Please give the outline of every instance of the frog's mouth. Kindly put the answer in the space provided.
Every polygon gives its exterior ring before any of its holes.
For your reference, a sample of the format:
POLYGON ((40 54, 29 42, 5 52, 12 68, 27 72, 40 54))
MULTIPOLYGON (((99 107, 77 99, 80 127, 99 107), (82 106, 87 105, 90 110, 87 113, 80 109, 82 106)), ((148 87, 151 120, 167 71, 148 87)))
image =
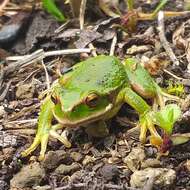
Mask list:
POLYGON ((64 126, 67 127, 77 127, 84 124, 88 124, 92 122, 94 122, 101 119, 105 118, 105 115, 110 111, 113 109, 113 104, 111 103, 107 105, 102 111, 98 111, 98 112, 91 115, 85 118, 80 119, 76 120, 70 120, 66 117, 63 118, 57 115, 55 111, 56 110, 53 110, 53 114, 56 120, 64 126))

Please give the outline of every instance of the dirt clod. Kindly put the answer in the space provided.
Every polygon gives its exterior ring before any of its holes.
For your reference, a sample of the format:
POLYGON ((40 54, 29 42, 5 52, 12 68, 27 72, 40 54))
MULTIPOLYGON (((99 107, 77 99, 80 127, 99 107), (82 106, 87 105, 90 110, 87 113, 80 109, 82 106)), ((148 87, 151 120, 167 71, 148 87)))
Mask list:
POLYGON ((132 172, 133 170, 133 172, 140 168, 142 162, 145 158, 145 154, 144 149, 143 149, 140 147, 136 147, 135 149, 134 147, 127 157, 125 157, 123 161, 124 161, 125 165, 126 163, 128 167, 132 172))
POLYGON ((74 164, 68 165, 62 164, 56 168, 56 170, 54 172, 55 174, 60 175, 65 175, 75 172, 73 171, 77 171, 80 167, 81 166, 77 163, 72 163, 74 164))
POLYGON ((112 165, 111 164, 103 166, 102 170, 101 168, 101 173, 104 179, 107 181, 111 180, 119 175, 120 171, 119 173, 119 170, 116 165, 112 165))
POLYGON ((45 171, 40 165, 38 162, 36 162, 29 165, 23 167, 20 172, 19 172, 12 178, 10 182, 11 188, 23 188, 23 189, 28 187, 32 187, 40 184, 40 183, 45 176, 45 171))
POLYGON ((131 176, 131 178, 130 183, 132 187, 142 187, 147 183, 148 179, 153 178, 154 180, 154 185, 158 185, 163 187, 164 186, 169 186, 173 184, 175 179, 176 179, 176 174, 174 170, 165 168, 147 168, 143 170, 135 171, 131 176))

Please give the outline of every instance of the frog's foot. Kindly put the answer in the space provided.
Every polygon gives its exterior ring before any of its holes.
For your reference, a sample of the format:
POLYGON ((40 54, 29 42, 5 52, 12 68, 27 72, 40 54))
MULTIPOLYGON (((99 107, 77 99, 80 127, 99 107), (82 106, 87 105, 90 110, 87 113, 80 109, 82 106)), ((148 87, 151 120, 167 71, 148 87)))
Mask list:
POLYGON ((158 133, 153 123, 152 122, 151 118, 148 115, 146 118, 146 116, 141 119, 139 124, 140 128, 140 134, 139 138, 141 143, 145 143, 146 141, 146 135, 148 130, 150 133, 150 143, 155 146, 157 147, 161 147, 159 146, 161 145, 163 141, 161 137, 158 133))
POLYGON ((22 157, 26 157, 27 156, 37 148, 40 143, 41 145, 41 149, 40 153, 39 160, 43 160, 44 158, 47 147, 47 143, 48 143, 49 136, 57 139, 62 142, 65 146, 65 147, 69 148, 71 147, 71 143, 68 140, 66 136, 60 135, 55 131, 63 127, 59 124, 56 125, 52 126, 50 130, 48 131, 47 129, 44 133, 44 131, 38 131, 36 136, 31 146, 27 149, 21 153, 22 157))

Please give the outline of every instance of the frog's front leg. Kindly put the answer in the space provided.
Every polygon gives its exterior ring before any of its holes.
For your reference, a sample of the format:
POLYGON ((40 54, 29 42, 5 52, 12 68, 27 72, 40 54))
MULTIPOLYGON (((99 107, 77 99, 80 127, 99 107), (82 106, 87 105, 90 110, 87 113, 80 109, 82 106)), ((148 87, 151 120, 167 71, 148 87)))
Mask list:
POLYGON ((122 99, 132 107, 138 112, 140 117, 139 122, 140 130, 140 134, 139 138, 142 143, 144 143, 146 140, 146 134, 148 129, 151 135, 150 139, 151 143, 157 146, 158 146, 162 143, 162 139, 156 130, 152 120, 151 111, 152 113, 151 107, 137 94, 131 89, 131 88, 127 87, 121 92, 122 99))
POLYGON ((52 111, 55 105, 54 104, 49 96, 47 96, 41 106, 41 109, 38 121, 38 128, 36 136, 33 142, 30 147, 21 153, 23 157, 27 156, 37 148, 40 143, 41 145, 41 149, 40 153, 39 160, 41 160, 44 158, 46 150, 49 137, 50 136, 51 136, 57 139, 63 143, 66 147, 70 147, 71 145, 69 141, 65 138, 57 133, 56 131, 59 129, 63 128, 63 126, 59 124, 54 125, 52 126, 53 113, 52 111))

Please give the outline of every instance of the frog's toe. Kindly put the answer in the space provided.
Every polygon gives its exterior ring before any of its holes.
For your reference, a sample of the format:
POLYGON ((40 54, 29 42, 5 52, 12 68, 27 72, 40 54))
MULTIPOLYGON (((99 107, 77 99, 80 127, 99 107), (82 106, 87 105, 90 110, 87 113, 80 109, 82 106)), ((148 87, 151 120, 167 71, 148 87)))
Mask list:
POLYGON ((41 148, 40 155, 38 159, 40 161, 44 159, 45 155, 45 154, 47 147, 48 142, 49 134, 47 134, 43 135, 43 137, 41 139, 41 148))
POLYGON ((22 157, 26 157, 27 156, 31 153, 37 148, 40 143, 41 139, 40 141, 40 136, 37 135, 34 140, 30 147, 22 152, 21 155, 22 157))
POLYGON ((65 146, 65 147, 70 148, 71 147, 71 143, 68 141, 66 133, 66 131, 65 129, 61 135, 59 135, 55 130, 51 129, 49 133, 52 137, 57 139, 62 142, 65 146))
POLYGON ((140 134, 139 138, 141 143, 145 143, 146 141, 146 137, 147 131, 149 131, 151 136, 150 137, 150 143, 155 146, 159 147, 160 146, 162 142, 162 138, 161 137, 157 131, 154 125, 151 120, 152 119, 148 117, 146 118, 145 118, 142 120, 141 121, 139 125, 140 125, 140 134))
POLYGON ((142 124, 140 127, 140 134, 139 138, 140 142, 144 144, 146 141, 146 140, 147 126, 142 124))

